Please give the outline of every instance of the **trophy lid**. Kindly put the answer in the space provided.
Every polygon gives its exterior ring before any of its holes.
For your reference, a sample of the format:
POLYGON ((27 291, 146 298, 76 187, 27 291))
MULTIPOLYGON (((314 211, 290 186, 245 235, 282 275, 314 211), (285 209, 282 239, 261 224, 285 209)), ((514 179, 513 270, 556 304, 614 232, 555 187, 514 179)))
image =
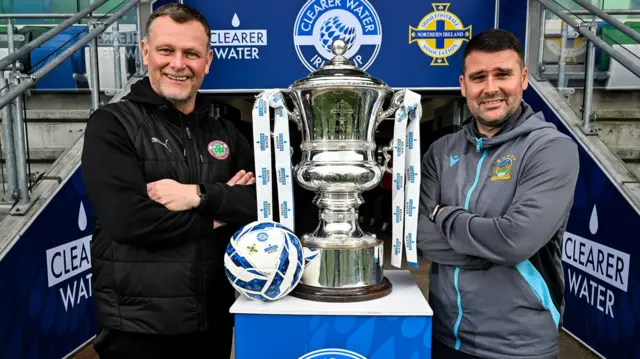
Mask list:
POLYGON ((341 39, 335 39, 331 45, 331 49, 334 57, 328 61, 319 68, 311 73, 308 77, 298 80, 291 85, 291 88, 308 87, 315 87, 322 86, 325 81, 333 87, 335 87, 337 82, 350 87, 356 86, 371 86, 388 88, 387 84, 380 80, 371 76, 367 73, 356 66, 354 63, 344 56, 347 50, 347 46, 345 41, 341 39))

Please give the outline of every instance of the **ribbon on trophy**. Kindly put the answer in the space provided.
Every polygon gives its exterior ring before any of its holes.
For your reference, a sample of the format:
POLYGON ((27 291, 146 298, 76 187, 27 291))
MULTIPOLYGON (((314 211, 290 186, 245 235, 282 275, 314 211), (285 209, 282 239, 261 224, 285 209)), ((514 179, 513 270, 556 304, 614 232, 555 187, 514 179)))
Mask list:
POLYGON ((408 266, 418 267, 416 242, 418 218, 418 210, 420 187, 420 139, 421 99, 420 95, 409 90, 405 90, 403 102, 395 113, 394 136, 392 141, 393 159, 393 179, 392 198, 393 212, 392 235, 392 253, 391 264, 395 267, 400 268, 402 259, 403 243, 406 251, 408 266))
POLYGON ((273 213, 272 174, 271 141, 270 107, 275 109, 274 129, 275 157, 280 223, 294 232, 294 211, 290 138, 289 133, 288 112, 285 106, 282 94, 276 90, 262 92, 255 101, 252 114, 254 150, 258 220, 273 221, 273 213))

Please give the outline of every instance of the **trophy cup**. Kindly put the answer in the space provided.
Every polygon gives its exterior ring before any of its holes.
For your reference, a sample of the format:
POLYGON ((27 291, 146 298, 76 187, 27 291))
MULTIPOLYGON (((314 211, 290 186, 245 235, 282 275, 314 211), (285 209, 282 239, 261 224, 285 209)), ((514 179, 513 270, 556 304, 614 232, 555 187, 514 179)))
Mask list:
MULTIPOLYGON (((271 204, 261 198, 260 192, 271 194, 271 186, 266 178, 271 176, 264 166, 265 161, 270 166, 268 139, 274 137, 276 160, 278 185, 284 184, 291 175, 304 189, 316 192, 314 203, 320 210, 318 227, 312 232, 301 236, 306 262, 301 281, 290 294, 296 297, 315 301, 336 302, 352 302, 369 300, 387 296, 393 287, 383 273, 383 242, 374 235, 363 231, 358 222, 358 209, 364 202, 361 194, 379 185, 385 171, 392 172, 387 166, 390 156, 387 152, 393 150, 400 155, 404 154, 404 143, 385 147, 385 162, 381 167, 376 160, 375 130, 382 121, 401 109, 396 115, 396 125, 404 120, 405 129, 410 115, 420 114, 420 96, 414 93, 402 91, 394 92, 383 82, 370 76, 358 68, 344 56, 347 49, 345 41, 338 39, 332 43, 333 58, 308 76, 293 83, 289 88, 260 94, 254 108, 254 133, 258 192, 259 215, 270 216, 271 204), (292 120, 302 133, 302 157, 291 173, 288 145, 287 119, 292 120), (269 131, 268 106, 276 108, 275 133, 269 131), (413 103, 406 107, 406 93, 411 93, 413 103)), ((287 187, 281 187, 279 208, 281 223, 292 227, 293 219, 288 214, 292 206, 291 181, 287 187)), ((397 176, 404 176, 404 166, 399 166, 402 170, 397 176)))

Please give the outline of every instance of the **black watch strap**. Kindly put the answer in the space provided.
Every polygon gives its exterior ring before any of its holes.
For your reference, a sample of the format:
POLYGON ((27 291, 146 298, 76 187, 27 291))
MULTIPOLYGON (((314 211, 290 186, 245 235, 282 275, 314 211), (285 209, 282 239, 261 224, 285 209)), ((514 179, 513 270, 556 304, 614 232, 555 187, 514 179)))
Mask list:
POLYGON ((199 184, 195 187, 197 187, 197 191, 198 195, 200 198, 200 202, 198 207, 197 208, 199 209, 203 207, 206 199, 206 187, 203 185, 205 184, 199 184))

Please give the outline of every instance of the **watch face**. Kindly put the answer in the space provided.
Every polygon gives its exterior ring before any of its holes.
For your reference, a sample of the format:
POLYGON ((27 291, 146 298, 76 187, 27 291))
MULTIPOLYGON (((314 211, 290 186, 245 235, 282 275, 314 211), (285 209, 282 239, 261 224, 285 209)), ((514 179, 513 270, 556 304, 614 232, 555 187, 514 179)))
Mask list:
POLYGON ((200 184, 196 187, 198 188, 198 192, 200 192, 197 194, 201 195, 201 196, 206 194, 206 189, 204 185, 200 184))

